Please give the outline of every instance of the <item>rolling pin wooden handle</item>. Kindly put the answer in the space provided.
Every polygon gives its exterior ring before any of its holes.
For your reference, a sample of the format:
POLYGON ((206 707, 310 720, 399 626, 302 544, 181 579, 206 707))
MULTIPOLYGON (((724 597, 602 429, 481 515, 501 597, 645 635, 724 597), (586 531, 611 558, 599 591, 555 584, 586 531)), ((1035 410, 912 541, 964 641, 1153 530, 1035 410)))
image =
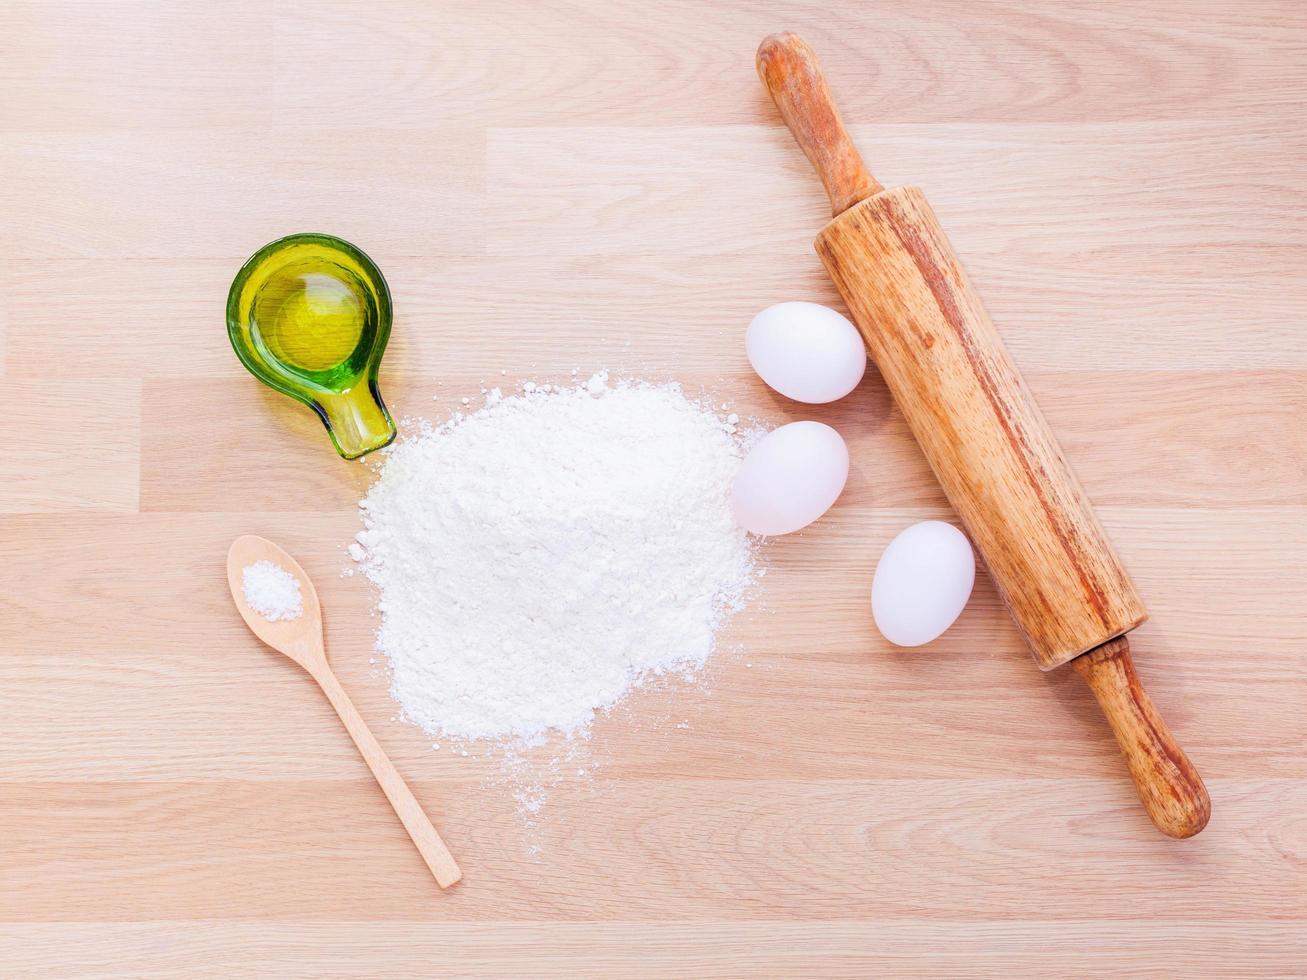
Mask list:
POLYGON ((1210 816, 1210 799, 1202 780, 1159 715, 1135 672, 1126 638, 1122 635, 1071 661, 1089 686, 1114 732, 1144 807, 1157 828, 1169 836, 1182 839, 1194 836, 1204 828, 1210 816))
POLYGON ((867 170, 846 129, 829 91, 815 53, 800 36, 789 32, 770 35, 761 42, 756 55, 757 70, 791 132, 821 178, 836 217, 862 200, 881 192, 883 188, 867 170))
POLYGON ((440 887, 447 888, 461 880, 461 872, 455 860, 408 786, 396 769, 331 671, 324 665, 311 672, 337 713, 440 887))

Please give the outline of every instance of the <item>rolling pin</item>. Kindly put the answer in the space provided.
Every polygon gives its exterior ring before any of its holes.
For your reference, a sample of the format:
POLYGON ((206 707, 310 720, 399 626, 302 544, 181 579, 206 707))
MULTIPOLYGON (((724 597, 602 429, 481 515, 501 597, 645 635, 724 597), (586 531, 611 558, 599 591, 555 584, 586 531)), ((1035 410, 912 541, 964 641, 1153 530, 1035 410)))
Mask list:
POLYGON ((834 215, 815 240, 816 251, 844 300, 890 392, 982 558, 1000 594, 1041 669, 1050 670, 1070 662, 1087 683, 1110 724, 1147 813, 1159 830, 1174 838, 1189 838, 1204 829, 1210 814, 1210 800, 1202 780, 1158 714, 1134 670, 1125 634, 1147 618, 1143 603, 920 189, 912 186, 885 190, 866 169, 844 126, 811 48, 797 35, 782 32, 764 39, 757 52, 757 70, 790 130, 823 181, 834 215))

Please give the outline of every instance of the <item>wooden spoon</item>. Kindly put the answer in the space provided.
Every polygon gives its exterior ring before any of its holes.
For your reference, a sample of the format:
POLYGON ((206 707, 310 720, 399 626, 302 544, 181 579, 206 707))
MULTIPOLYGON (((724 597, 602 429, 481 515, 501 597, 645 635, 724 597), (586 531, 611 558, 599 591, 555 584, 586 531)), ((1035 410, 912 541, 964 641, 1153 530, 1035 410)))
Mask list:
POLYGON ((272 542, 258 536, 248 535, 236 538, 229 551, 227 565, 228 583, 237 607, 248 626, 258 638, 302 667, 320 686, 340 718, 439 885, 444 889, 461 880, 461 871, 436 830, 346 694, 328 665, 324 644, 320 604, 311 580, 291 556, 272 542), (249 606, 244 595, 243 569, 261 560, 269 561, 295 576, 300 582, 303 606, 303 614, 294 620, 270 621, 249 606))

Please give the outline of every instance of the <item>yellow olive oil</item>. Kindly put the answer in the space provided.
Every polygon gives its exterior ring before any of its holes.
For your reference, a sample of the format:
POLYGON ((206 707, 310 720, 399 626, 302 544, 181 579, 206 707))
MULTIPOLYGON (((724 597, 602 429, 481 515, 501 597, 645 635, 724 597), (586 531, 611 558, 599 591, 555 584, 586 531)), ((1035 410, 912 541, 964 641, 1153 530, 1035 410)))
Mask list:
POLYGON ((324 422, 340 455, 352 459, 390 443, 396 431, 377 389, 377 371, 391 328, 390 294, 380 271, 362 251, 342 240, 325 235, 303 234, 281 239, 264 247, 242 267, 230 289, 227 312, 229 338, 240 360, 260 381, 312 407, 324 422))

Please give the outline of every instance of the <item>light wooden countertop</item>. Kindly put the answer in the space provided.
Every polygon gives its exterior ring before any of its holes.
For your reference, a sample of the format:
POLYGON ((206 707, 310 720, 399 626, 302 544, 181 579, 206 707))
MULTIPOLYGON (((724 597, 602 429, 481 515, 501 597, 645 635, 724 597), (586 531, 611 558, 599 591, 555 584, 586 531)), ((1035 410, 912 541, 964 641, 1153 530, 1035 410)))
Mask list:
POLYGON ((1247 2, 506 2, 153 3, 0 1, 0 403, 8 448, 0 472, 0 974, 7 976, 443 976, 1302 975, 1307 959, 1307 14, 1294 0, 1247 2), (244 257, 267 240, 301 229, 335 232, 367 249, 389 277, 398 311, 382 384, 396 415, 442 415, 483 380, 553 380, 600 367, 683 382, 773 423, 808 416, 836 424, 850 443, 854 472, 840 504, 810 532, 770 543, 762 602, 736 622, 706 687, 645 693, 598 726, 578 765, 527 828, 491 759, 440 752, 396 714, 372 651, 367 583, 339 575, 369 469, 336 460, 315 418, 247 377, 228 347, 222 319, 226 288, 244 257), (752 73, 754 45, 778 28, 808 35, 878 178, 925 188, 1149 604, 1152 619, 1131 637, 1141 675, 1211 788, 1215 815, 1192 842, 1164 840, 1147 822, 1092 700, 1073 672, 1039 673, 984 578, 958 626, 925 650, 892 650, 871 625, 868 589, 876 555, 907 522, 951 513, 874 371, 847 401, 809 409, 771 395, 747 368, 741 334, 754 311, 783 299, 838 303, 809 244, 826 216, 822 192, 752 73), (294 667, 260 647, 235 615, 222 578, 226 545, 245 531, 274 537, 299 557, 322 593, 335 669, 457 854, 467 879, 440 894, 324 700, 294 667))

